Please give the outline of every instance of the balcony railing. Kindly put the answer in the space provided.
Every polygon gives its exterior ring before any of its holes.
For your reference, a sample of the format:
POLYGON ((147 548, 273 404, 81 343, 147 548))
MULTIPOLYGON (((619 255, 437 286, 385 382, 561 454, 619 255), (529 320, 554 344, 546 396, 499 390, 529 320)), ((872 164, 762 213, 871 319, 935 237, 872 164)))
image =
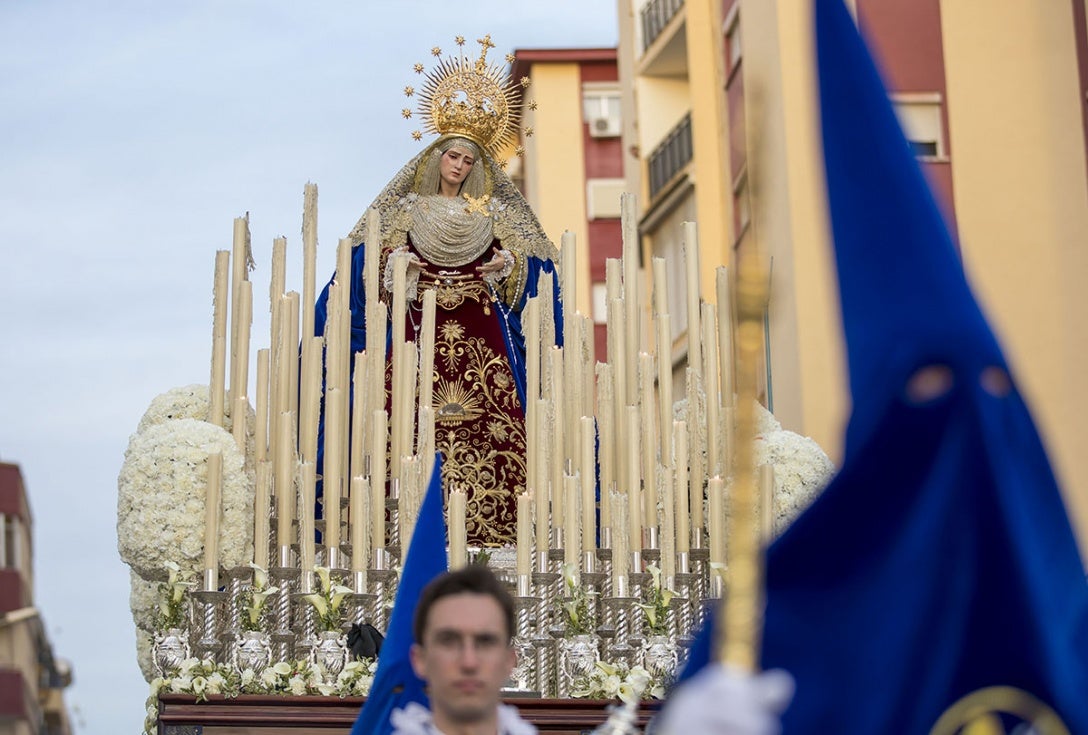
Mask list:
POLYGON ((684 4, 684 0, 651 0, 641 9, 642 39, 643 52, 649 47, 684 4))
POLYGON ((691 116, 689 112, 668 134, 649 157, 650 197, 651 201, 679 171, 691 161, 693 153, 692 145, 691 116))

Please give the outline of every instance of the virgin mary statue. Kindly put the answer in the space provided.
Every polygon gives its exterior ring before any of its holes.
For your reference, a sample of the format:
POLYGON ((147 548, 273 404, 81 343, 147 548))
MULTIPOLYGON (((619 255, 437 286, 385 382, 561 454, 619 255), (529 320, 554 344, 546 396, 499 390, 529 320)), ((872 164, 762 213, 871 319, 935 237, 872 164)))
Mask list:
MULTIPOLYGON (((555 279, 556 251, 529 205, 497 161, 496 153, 516 131, 517 117, 513 85, 502 84, 499 69, 485 61, 490 42, 486 37, 478 61, 462 57, 444 62, 429 77, 420 108, 429 129, 440 136, 398 172, 369 208, 379 213, 381 239, 379 273, 384 274, 378 295, 363 293, 366 214, 349 235, 354 243, 351 280, 352 353, 365 349, 365 307, 368 298, 379 298, 389 309, 393 281, 391 254, 402 251, 409 255, 405 340, 419 337, 423 293, 430 288, 437 292, 433 392, 436 448, 442 453, 442 485, 467 492, 467 543, 478 546, 512 546, 516 539, 516 496, 526 489, 525 345, 520 316, 528 298, 535 296, 541 275, 555 279)), ((328 287, 318 300, 315 329, 323 332, 328 287)))

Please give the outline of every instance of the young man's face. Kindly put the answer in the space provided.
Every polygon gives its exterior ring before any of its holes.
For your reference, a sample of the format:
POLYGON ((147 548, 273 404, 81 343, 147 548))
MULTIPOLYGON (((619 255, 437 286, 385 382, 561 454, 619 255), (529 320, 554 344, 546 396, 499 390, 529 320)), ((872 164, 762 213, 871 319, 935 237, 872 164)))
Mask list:
POLYGON ((440 598, 430 609, 422 641, 411 648, 411 661, 417 675, 426 681, 432 710, 439 728, 444 724, 470 724, 495 717, 501 688, 508 678, 516 662, 516 654, 511 646, 504 616, 499 604, 492 596, 465 592, 440 598))

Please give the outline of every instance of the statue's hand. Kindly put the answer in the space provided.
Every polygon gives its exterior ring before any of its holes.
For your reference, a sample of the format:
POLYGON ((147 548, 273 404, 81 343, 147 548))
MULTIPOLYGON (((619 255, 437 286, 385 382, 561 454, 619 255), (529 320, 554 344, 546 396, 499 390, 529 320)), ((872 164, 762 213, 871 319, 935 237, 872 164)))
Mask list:
POLYGON ((499 274, 506 268, 508 260, 512 262, 512 256, 506 251, 500 248, 496 250, 492 258, 486 263, 477 268, 477 272, 484 276, 499 274))

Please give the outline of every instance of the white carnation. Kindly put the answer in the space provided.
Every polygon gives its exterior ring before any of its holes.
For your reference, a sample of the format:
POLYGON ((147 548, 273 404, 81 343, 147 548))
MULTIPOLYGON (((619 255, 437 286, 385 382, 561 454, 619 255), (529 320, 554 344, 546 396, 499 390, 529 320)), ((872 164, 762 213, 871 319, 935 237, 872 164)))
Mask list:
POLYGON ((200 573, 203 565, 205 496, 206 492, 207 458, 211 450, 220 450, 223 457, 222 515, 219 544, 221 566, 229 568, 243 565, 252 558, 252 483, 245 470, 243 458, 230 434, 224 429, 196 419, 178 419, 151 426, 131 438, 118 480, 118 547, 121 558, 145 579, 162 578, 165 562, 174 561, 184 570, 200 573))
POLYGON ((785 430, 780 430, 763 435, 756 443, 756 460, 758 464, 769 464, 774 467, 775 485, 773 497, 773 529, 776 536, 781 534, 811 503, 826 487, 832 478, 835 470, 834 465, 819 445, 813 439, 785 430))
POLYGON ((153 663, 153 639, 152 634, 138 627, 135 632, 137 661, 141 672, 147 682, 152 682, 156 676, 153 663))
MULTIPOLYGON (((137 427, 137 433, 141 433, 151 427, 162 424, 167 421, 181 419, 195 419, 207 422, 210 408, 210 393, 208 385, 193 384, 187 386, 177 387, 155 397, 146 410, 137 427)), ((247 452, 248 465, 253 467, 256 416, 253 408, 247 404, 246 420, 247 452)), ((224 428, 229 432, 233 432, 233 403, 229 391, 226 391, 224 401, 224 428)))
POLYGON ((130 607, 134 621, 139 631, 150 633, 156 633, 156 618, 159 600, 158 582, 145 580, 134 571, 130 571, 130 607))

